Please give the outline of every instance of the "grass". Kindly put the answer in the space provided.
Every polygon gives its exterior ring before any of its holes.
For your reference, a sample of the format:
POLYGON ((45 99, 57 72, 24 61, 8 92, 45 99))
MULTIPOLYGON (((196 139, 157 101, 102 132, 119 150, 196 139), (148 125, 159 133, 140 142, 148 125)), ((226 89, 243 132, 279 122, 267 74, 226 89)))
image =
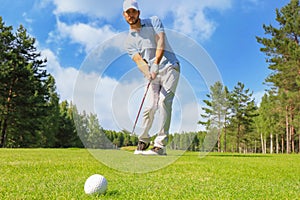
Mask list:
MULTIPOLYGON (((86 149, 0 149, 0 199, 80 199, 185 199, 300 199, 300 155, 278 155, 222 154, 211 153, 200 159, 199 153, 189 152, 179 156, 166 166, 161 169, 146 173, 133 173, 116 170, 101 163, 86 149), (108 189, 106 194, 98 196, 89 196, 84 193, 83 188, 85 180, 91 175, 97 173, 104 175, 108 181, 108 189)), ((166 159, 166 157, 147 157, 147 162, 161 162, 157 159, 166 159)), ((135 156, 136 161, 146 158, 142 156, 135 156)), ((112 157, 114 152, 108 152, 112 157)), ((168 157, 176 156, 172 154, 168 157)))

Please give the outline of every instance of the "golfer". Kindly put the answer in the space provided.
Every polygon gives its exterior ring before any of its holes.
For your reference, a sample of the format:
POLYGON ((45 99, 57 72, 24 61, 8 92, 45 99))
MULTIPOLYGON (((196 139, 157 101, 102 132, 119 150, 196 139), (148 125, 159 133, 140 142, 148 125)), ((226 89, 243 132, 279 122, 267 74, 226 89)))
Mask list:
POLYGON ((140 19, 140 12, 138 4, 135 0, 124 0, 123 7, 123 15, 130 28, 128 36, 125 43, 125 47, 129 55, 146 78, 151 81, 148 94, 149 96, 149 106, 146 106, 143 112, 143 131, 139 138, 138 146, 134 154, 153 155, 166 155, 166 146, 168 139, 174 95, 177 85, 179 77, 180 67, 179 63, 168 42, 165 34, 163 25, 159 18, 155 16, 145 19, 140 19), (154 141, 154 146, 151 150, 145 151, 149 146, 150 140, 149 131, 153 122, 155 113, 158 108, 160 113, 160 124, 159 131, 154 141))

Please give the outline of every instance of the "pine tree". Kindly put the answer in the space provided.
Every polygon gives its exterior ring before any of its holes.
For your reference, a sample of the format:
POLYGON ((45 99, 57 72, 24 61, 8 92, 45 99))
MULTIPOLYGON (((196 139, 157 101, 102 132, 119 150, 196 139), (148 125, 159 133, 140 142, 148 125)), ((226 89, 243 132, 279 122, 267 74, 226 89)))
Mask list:
POLYGON ((1 50, 0 75, 0 110, 0 128, 1 134, 0 147, 25 147, 38 146, 42 137, 44 114, 46 107, 46 103, 49 98, 48 88, 46 82, 49 77, 45 69, 46 60, 40 59, 40 55, 35 46, 35 39, 30 37, 27 33, 26 29, 21 25, 15 34, 12 33, 12 27, 6 27, 1 17, 0 20, 0 46, 1 50))
POLYGON ((269 138, 270 148, 269 147, 270 153, 273 153, 274 148, 278 154, 279 149, 278 138, 278 130, 280 130, 280 122, 281 124, 279 117, 281 112, 280 110, 280 106, 278 106, 278 98, 271 93, 269 94, 265 94, 262 98, 262 100, 258 111, 260 115, 256 117, 257 130, 259 131, 261 140, 261 145, 262 151, 263 153, 267 153, 267 138, 269 138), (275 149, 274 146, 273 135, 277 138, 276 140, 275 149))
POLYGON ((49 98, 46 104, 46 108, 47 112, 44 112, 44 116, 43 125, 44 125, 42 133, 42 139, 40 142, 40 146, 43 147, 55 147, 56 145, 56 135, 59 130, 60 111, 59 98, 59 97, 56 91, 55 81, 54 77, 50 75, 46 83, 49 86, 47 86, 49 94, 49 98))
POLYGON ((13 49, 13 42, 15 38, 12 32, 12 26, 5 26, 4 22, 3 22, 1 16, 0 18, 0 63, 0 71, 0 83, 1 81, 0 88, 0 129, 1 133, 0 138, 1 138, 0 143, 0 147, 4 147, 6 145, 7 137, 7 128, 9 125, 10 117, 11 119, 10 114, 12 110, 12 104, 11 100, 13 96, 12 91, 10 87, 10 83, 14 81, 12 80, 11 79, 11 71, 13 71, 12 67, 10 66, 12 62, 10 59, 11 56, 10 53, 13 49))
POLYGON ((216 82, 210 89, 210 93, 206 96, 210 99, 208 100, 203 100, 203 101, 206 105, 206 107, 201 108, 204 110, 205 114, 201 115, 206 121, 199 121, 199 123, 205 125, 208 131, 208 134, 216 134, 216 137, 211 137, 212 141, 213 140, 217 139, 218 151, 219 152, 221 152, 221 137, 222 131, 225 127, 225 121, 227 117, 229 107, 227 95, 228 95, 228 91, 226 87, 224 89, 224 87, 221 82, 216 82), (217 130, 216 132, 211 130, 217 130))
POLYGON ((295 150, 294 144, 296 123, 295 121, 298 117, 299 110, 300 82, 300 49, 299 45, 300 37, 300 7, 299 0, 292 0, 287 5, 280 9, 276 9, 276 20, 278 23, 279 27, 277 28, 271 25, 263 25, 266 34, 271 36, 266 38, 257 37, 257 41, 264 46, 260 50, 267 55, 267 61, 272 72, 266 79, 267 82, 273 84, 281 98, 281 102, 284 104, 286 124, 285 123, 286 135, 286 152, 288 153, 295 150))
POLYGON ((231 112, 230 124, 236 131, 235 136, 236 134, 236 152, 240 152, 241 145, 241 141, 248 142, 244 140, 246 139, 245 134, 250 133, 252 128, 254 117, 256 116, 256 112, 257 108, 254 102, 254 98, 252 98, 253 92, 250 92, 250 90, 245 88, 244 84, 240 82, 238 82, 237 86, 235 86, 233 91, 232 91, 230 96, 231 112))

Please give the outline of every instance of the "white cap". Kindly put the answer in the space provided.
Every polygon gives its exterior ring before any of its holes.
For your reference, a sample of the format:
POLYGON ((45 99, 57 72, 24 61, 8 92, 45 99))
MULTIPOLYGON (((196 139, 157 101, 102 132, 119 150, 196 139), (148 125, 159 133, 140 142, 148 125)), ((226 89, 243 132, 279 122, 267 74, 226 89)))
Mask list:
POLYGON ((138 4, 136 0, 124 0, 123 6, 123 10, 124 12, 131 8, 136 9, 134 10, 139 10, 138 4))

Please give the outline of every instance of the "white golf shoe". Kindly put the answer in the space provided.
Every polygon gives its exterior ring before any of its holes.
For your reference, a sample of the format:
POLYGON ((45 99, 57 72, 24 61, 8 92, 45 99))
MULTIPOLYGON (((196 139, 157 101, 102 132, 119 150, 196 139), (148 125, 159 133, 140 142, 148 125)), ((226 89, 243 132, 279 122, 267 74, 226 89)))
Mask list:
POLYGON ((134 151, 134 155, 142 155, 144 151, 140 150, 135 149, 137 150, 134 151))
POLYGON ((141 154, 144 155, 168 155, 166 154, 166 150, 167 149, 158 147, 154 147, 150 150, 144 151, 143 150, 141 154))

